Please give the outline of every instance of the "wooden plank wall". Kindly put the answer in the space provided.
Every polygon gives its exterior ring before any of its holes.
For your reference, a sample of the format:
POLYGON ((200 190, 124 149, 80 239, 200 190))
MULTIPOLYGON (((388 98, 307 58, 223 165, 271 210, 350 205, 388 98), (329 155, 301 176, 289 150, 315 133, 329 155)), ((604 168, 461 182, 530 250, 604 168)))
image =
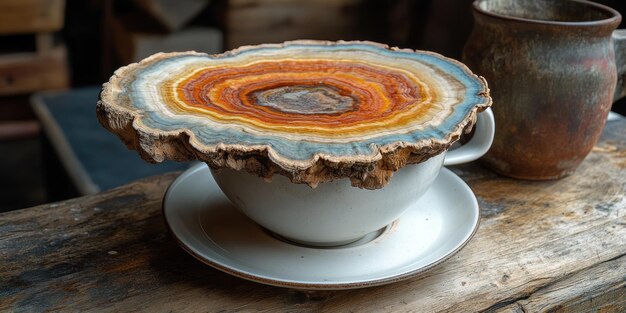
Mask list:
POLYGON ((297 0, 228 0, 224 11, 225 49, 231 49, 243 45, 281 42, 286 40, 305 39, 320 39, 333 40, 358 38, 359 6, 362 1, 358 0, 323 0, 319 1, 297 0))

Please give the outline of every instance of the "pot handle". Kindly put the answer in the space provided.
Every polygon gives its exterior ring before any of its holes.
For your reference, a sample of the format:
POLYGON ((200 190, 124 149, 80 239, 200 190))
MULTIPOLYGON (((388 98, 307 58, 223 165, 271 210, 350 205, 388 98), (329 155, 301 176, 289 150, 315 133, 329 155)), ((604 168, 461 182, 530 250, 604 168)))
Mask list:
POLYGON ((617 84, 614 95, 613 102, 617 101, 626 95, 626 29, 618 29, 613 32, 612 36, 615 54, 615 61, 617 72, 617 84))
POLYGON ((485 154, 490 148, 494 138, 495 128, 495 123, 493 114, 490 108, 487 108, 486 110, 478 114, 477 121, 475 127, 475 133, 469 142, 458 148, 447 152, 444 162, 444 166, 461 164, 476 160, 485 154))

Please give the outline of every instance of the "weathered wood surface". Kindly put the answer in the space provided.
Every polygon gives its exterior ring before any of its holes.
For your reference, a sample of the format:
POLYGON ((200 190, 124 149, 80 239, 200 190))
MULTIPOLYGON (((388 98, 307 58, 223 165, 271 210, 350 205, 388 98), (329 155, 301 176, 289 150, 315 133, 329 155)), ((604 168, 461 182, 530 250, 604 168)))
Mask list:
POLYGON ((112 18, 110 22, 114 48, 122 63, 127 64, 140 61, 142 59, 158 52, 185 51, 193 50, 213 54, 222 52, 222 43, 223 39, 220 31, 214 28, 206 27, 193 27, 182 29, 178 31, 165 34, 153 33, 148 33, 133 29, 133 27, 125 24, 125 19, 112 18))
POLYGON ((0 2, 0 34, 4 35, 9 34, 28 33, 52 32, 62 30, 64 23, 65 0, 5 0, 0 2))
POLYGON ((303 292, 261 285, 227 275, 202 264, 186 254, 167 233, 160 210, 161 197, 176 173, 150 178, 106 193, 0 214, 0 311, 145 311, 154 312, 177 311, 334 311, 507 312, 585 312, 589 311, 626 312, 626 119, 608 123, 602 140, 574 175, 558 181, 544 182, 526 182, 500 177, 475 164, 454 168, 456 172, 468 182, 479 198, 482 216, 480 229, 470 243, 456 256, 420 277, 390 285, 349 291, 303 292))
POLYGON ((321 1, 291 0, 221 0, 222 6, 226 8, 223 14, 223 28, 226 34, 225 39, 225 49, 232 49, 244 45, 267 43, 277 43, 288 40, 307 39, 342 40, 358 39, 362 38, 358 32, 359 22, 359 10, 362 3, 358 0, 325 0, 321 1))
POLYGON ((192 0, 182 1, 160 0, 134 0, 133 2, 146 13, 147 13, 165 27, 171 32, 179 30, 192 20, 196 16, 202 12, 208 5, 210 1, 208 0, 192 0))
POLYGON ((69 87, 69 76, 66 56, 67 54, 64 46, 59 46, 45 51, 21 53, 9 54, 0 56, 0 96, 20 94, 43 90, 63 89, 69 87))

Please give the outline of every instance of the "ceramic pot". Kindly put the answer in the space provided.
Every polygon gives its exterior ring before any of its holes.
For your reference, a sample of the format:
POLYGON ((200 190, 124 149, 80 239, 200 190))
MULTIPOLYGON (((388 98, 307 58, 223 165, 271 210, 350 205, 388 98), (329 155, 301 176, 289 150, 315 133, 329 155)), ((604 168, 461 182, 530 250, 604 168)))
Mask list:
POLYGON ((573 172, 591 150, 601 134, 615 94, 615 98, 623 96, 626 45, 623 30, 614 31, 622 19, 618 12, 605 6, 585 1, 557 0, 478 0, 473 3, 475 27, 464 48, 463 61, 469 68, 489 81, 493 103, 493 111, 497 122, 495 139, 491 149, 483 159, 489 167, 502 174, 517 178, 539 180, 560 178, 573 172))
POLYGON ((286 177, 276 175, 270 183, 246 172, 227 169, 212 171, 215 181, 224 193, 238 209, 250 218, 267 229, 283 237, 295 242, 316 246, 332 246, 346 244, 357 240, 392 223, 421 196, 425 193, 436 178, 442 166, 468 162, 479 158, 488 150, 493 138, 494 128, 493 113, 488 109, 479 114, 475 134, 469 142, 457 149, 433 157, 424 162, 405 166, 395 173, 388 185, 381 189, 367 190, 352 187, 348 179, 341 179, 319 185, 315 188, 300 184, 294 184, 286 177))

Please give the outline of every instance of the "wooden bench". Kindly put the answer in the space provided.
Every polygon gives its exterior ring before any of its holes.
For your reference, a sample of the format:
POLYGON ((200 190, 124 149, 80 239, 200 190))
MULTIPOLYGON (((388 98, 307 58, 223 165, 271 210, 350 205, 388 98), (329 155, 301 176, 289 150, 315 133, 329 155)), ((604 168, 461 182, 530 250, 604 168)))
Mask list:
POLYGON ((26 111, 22 106, 27 105, 27 97, 22 101, 15 101, 15 97, 7 101, 7 96, 23 95, 38 91, 45 90, 66 89, 69 85, 69 72, 66 59, 66 49, 61 43, 55 42, 55 33, 63 29, 65 0, 5 0, 0 2, 0 48, 0 97, 0 104, 5 107, 0 110, 11 114, 0 115, 0 140, 9 140, 36 136, 38 129, 38 124, 31 118, 23 118, 19 112, 26 111), (25 42, 31 42, 32 46, 25 43, 26 48, 19 45, 14 46, 16 37, 26 37, 25 42))

